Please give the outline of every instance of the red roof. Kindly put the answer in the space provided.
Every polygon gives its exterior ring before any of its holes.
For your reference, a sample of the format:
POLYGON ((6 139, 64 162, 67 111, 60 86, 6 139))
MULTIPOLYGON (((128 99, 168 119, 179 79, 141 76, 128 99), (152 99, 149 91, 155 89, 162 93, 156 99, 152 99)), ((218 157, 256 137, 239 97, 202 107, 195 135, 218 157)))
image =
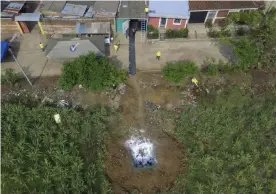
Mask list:
POLYGON ((189 7, 191 11, 194 10, 226 10, 235 9, 254 8, 259 8, 263 6, 264 5, 264 1, 199 1, 195 0, 191 1, 191 0, 189 2, 189 7))

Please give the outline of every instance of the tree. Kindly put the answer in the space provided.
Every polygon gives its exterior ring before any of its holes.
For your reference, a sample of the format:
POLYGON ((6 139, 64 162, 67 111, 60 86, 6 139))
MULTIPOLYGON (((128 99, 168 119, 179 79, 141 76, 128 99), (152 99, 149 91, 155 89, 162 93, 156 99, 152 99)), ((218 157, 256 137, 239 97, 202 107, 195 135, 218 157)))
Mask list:
POLYGON ((80 84, 85 88, 92 90, 105 90, 109 88, 113 85, 126 81, 126 71, 116 68, 115 65, 111 64, 107 57, 98 58, 94 53, 90 53, 86 55, 82 56, 72 61, 65 62, 63 67, 61 77, 59 81, 60 86, 64 89, 68 90, 72 89, 73 85, 80 84))

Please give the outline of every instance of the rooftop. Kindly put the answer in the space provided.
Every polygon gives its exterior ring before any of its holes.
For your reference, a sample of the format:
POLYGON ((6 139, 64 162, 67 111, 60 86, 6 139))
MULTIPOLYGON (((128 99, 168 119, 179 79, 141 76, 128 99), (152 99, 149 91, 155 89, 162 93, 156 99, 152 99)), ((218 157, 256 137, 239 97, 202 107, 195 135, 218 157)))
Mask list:
POLYGON ((121 1, 120 5, 119 10, 118 18, 131 19, 137 19, 142 18, 143 13, 144 15, 144 10, 146 6, 145 3, 145 1, 121 1))
POLYGON ((43 11, 58 12, 58 13, 62 11, 66 3, 66 1, 43 1, 41 8, 40 7, 41 11, 43 11))
POLYGON ((66 40, 62 40, 52 39, 48 40, 46 50, 46 54, 48 58, 55 59, 70 59, 79 57, 80 55, 84 55, 89 53, 90 52, 94 52, 99 56, 104 56, 105 54, 104 36, 95 36, 85 40, 76 38, 77 39, 66 40), (69 48, 74 47, 75 45, 75 49, 73 51, 69 48))
POLYGON ((189 17, 189 6, 188 1, 149 1, 149 11, 150 9, 149 16, 152 17, 158 17, 177 18, 184 18, 189 17))
POLYGON ((209 10, 228 9, 235 9, 252 8, 259 8, 264 5, 264 2, 262 1, 189 1, 189 6, 190 10, 209 10))
POLYGON ((93 8, 94 9, 94 13, 95 17, 115 17, 118 9, 119 3, 119 1, 96 1, 93 8))

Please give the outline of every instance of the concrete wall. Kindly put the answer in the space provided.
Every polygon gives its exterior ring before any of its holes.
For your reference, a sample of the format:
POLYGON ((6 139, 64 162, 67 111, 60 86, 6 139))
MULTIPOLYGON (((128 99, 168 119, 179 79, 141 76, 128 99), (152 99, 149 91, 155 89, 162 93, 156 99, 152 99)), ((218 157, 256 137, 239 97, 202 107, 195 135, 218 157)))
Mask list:
MULTIPOLYGON (((187 20, 186 19, 182 19, 181 22, 181 23, 182 24, 178 25, 173 24, 174 18, 169 18, 168 17, 167 22, 166 28, 171 29, 178 29, 185 28, 187 20)), ((155 28, 159 28, 159 26, 160 18, 158 17, 150 17, 148 21, 148 25, 151 25, 155 27, 155 28)))
POLYGON ((160 18, 158 17, 150 17, 148 20, 148 25, 152 25, 153 27, 158 28, 159 26, 159 22, 160 18))
POLYGON ((182 19, 180 25, 177 25, 173 24, 174 18, 169 18, 167 22, 167 24, 166 28, 173 29, 179 29, 183 28, 181 29, 185 28, 186 23, 186 19, 182 19))
POLYGON ((217 16, 218 17, 227 17, 229 11, 227 10, 221 10, 223 11, 218 11, 217 16))
POLYGON ((12 21, 12 19, 8 18, 7 19, 1 18, 1 33, 19 33, 20 31, 15 21, 12 21))
POLYGON ((44 30, 46 34, 75 34, 76 32, 75 28, 77 23, 79 22, 83 22, 87 23, 91 22, 110 22, 111 24, 112 29, 114 29, 114 19, 99 20, 89 19, 66 19, 68 20, 62 19, 46 19, 45 17, 41 23, 44 30))

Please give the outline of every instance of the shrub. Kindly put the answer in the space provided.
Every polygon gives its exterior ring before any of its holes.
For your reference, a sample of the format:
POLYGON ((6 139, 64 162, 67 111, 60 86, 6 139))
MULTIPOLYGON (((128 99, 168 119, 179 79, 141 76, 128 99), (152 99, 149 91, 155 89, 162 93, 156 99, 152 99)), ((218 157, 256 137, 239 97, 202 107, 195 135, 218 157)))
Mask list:
POLYGON ((218 65, 214 63, 212 63, 207 66, 208 71, 208 75, 213 76, 217 75, 218 71, 218 65))
POLYGON ((218 38, 220 36, 220 32, 216 30, 212 29, 211 30, 207 32, 207 35, 212 38, 218 38))
POLYGON ((99 58, 93 53, 88 54, 80 57, 72 61, 64 63, 61 76, 59 83, 62 88, 66 90, 71 90, 74 85, 79 84, 83 85, 84 88, 91 90, 104 90, 109 88, 113 85, 118 83, 125 82, 126 78, 126 72, 115 67, 115 65, 111 64, 107 57, 99 58))
POLYGON ((154 27, 151 25, 149 25, 148 28, 148 38, 151 39, 155 39, 159 38, 159 33, 158 29, 154 27))
POLYGON ((178 83, 184 79, 185 77, 196 74, 198 70, 198 69, 195 63, 190 61, 179 61, 175 62, 170 62, 166 64, 162 71, 163 74, 166 78, 167 79, 176 83, 178 83))
POLYGON ((188 36, 189 31, 188 28, 184 28, 186 29, 167 29, 166 32, 166 38, 187 38, 188 36))
POLYGON ((4 74, 1 75, 1 82, 2 84, 7 83, 13 85, 17 82, 18 82, 18 81, 20 78, 17 73, 14 72, 14 69, 7 69, 4 74))
POLYGON ((246 30, 243 28, 241 27, 237 29, 235 34, 237 35, 235 36, 242 36, 246 35, 246 30))
POLYGON ((212 28, 213 26, 212 21, 208 20, 205 22, 205 27, 208 28, 212 28))
POLYGON ((230 29, 226 30, 222 30, 220 33, 221 36, 224 37, 230 37, 232 34, 230 29))

